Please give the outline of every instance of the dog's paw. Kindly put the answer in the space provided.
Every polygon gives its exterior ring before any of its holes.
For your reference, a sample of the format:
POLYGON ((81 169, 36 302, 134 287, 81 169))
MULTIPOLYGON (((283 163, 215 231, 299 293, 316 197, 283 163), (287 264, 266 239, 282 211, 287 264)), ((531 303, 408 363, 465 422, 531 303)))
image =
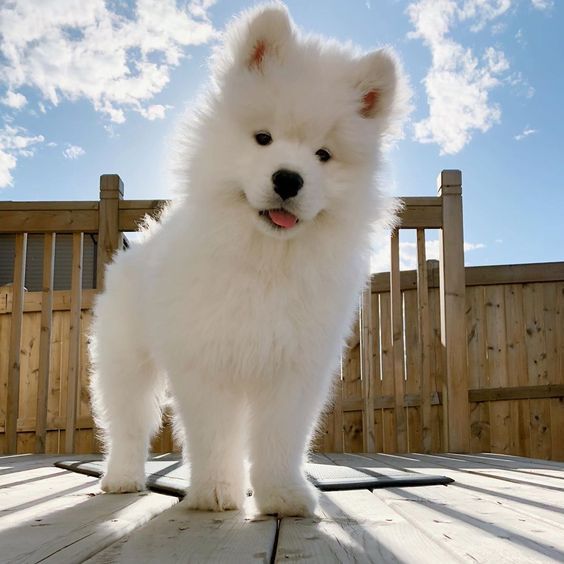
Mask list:
POLYGON ((188 489, 184 501, 184 505, 189 509, 220 512, 218 511, 232 510, 240 508, 243 502, 243 492, 238 490, 234 484, 226 482, 218 482, 192 483, 188 489))
POLYGON ((295 484, 280 486, 271 486, 267 488, 259 488, 254 490, 255 501, 257 508, 261 513, 271 515, 275 514, 279 517, 294 516, 305 517, 314 516, 317 503, 317 492, 314 487, 307 483, 301 484, 295 484))
POLYGON ((145 482, 145 478, 144 474, 121 473, 113 472, 108 472, 103 477, 100 485, 102 490, 107 493, 127 493, 143 491, 146 489, 145 482))

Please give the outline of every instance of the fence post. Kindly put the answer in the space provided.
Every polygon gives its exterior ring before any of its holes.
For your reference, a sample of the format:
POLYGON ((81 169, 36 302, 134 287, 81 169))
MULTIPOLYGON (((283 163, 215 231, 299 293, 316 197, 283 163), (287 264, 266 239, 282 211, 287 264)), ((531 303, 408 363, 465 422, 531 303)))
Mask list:
POLYGON ((465 327, 465 281, 461 170, 443 170, 437 180, 438 195, 442 198, 443 227, 440 233, 440 273, 441 339, 444 353, 445 371, 443 389, 445 444, 445 452, 469 452, 469 417, 466 334, 465 327))
POLYGON ((118 175, 101 175, 100 181, 99 223, 98 230, 97 261, 97 286, 98 291, 102 291, 104 287, 104 279, 105 267, 112 259, 115 252, 122 248, 122 235, 119 229, 119 200, 123 199, 124 190, 123 183, 118 175))

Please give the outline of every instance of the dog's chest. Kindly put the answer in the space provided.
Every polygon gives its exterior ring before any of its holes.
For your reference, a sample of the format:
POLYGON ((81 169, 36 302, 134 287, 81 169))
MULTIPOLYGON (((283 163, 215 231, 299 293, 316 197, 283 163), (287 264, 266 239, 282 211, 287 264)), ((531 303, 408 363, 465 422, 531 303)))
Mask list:
POLYGON ((347 306, 350 301, 350 287, 346 293, 336 279, 327 279, 321 272, 311 273, 284 271, 275 273, 224 267, 210 273, 209 269, 192 270, 180 290, 178 285, 170 285, 160 298, 161 319, 154 337, 163 344, 159 348, 168 350, 167 356, 173 355, 186 366, 203 364, 215 371, 230 370, 243 374, 262 373, 266 370, 294 369, 299 363, 303 369, 310 363, 318 364, 333 349, 338 348, 342 334, 347 328, 347 306))

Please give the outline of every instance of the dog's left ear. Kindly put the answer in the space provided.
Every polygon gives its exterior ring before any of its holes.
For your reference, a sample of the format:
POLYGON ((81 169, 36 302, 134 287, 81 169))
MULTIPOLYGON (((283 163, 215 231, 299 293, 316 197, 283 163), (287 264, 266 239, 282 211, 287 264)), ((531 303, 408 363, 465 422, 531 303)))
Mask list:
POLYGON ((359 96, 358 112, 363 118, 386 117, 392 112, 398 82, 398 64, 393 54, 389 50, 382 49, 364 56, 357 63, 355 86, 359 96))
POLYGON ((243 15, 237 23, 232 35, 235 64, 256 71, 262 71, 264 66, 269 61, 276 60, 283 61, 285 48, 293 41, 293 29, 290 17, 285 7, 279 4, 272 4, 251 11, 243 15))

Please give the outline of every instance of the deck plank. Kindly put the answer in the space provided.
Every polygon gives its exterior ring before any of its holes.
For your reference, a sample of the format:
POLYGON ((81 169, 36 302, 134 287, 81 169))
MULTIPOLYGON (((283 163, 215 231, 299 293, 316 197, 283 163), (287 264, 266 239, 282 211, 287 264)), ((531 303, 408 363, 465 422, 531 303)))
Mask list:
MULTIPOLYGON (((564 561, 564 496, 537 486, 518 486, 493 478, 449 468, 446 474, 455 479, 454 483, 448 486, 433 486, 422 488, 375 490, 374 495, 386 502, 406 519, 420 527, 437 540, 441 539, 459 551, 460 555, 468 554, 480 561, 488 561, 493 553, 500 562, 564 561)), ((370 459, 376 459, 375 466, 382 467, 393 458, 395 467, 425 473, 436 473, 444 456, 410 455, 329 455, 336 461, 355 467, 370 467, 370 459)))
POLYGON ((393 509, 366 490, 327 492, 320 496, 320 517, 311 519, 285 518, 281 523, 275 562, 292 561, 324 564, 349 562, 362 563, 410 562, 417 555, 417 563, 456 562, 456 558, 411 524, 393 509))
MULTIPOLYGON (((460 489, 475 494, 475 503, 479 504, 485 500, 507 507, 516 512, 529 516, 537 521, 559 527, 564 533, 564 521, 561 517, 564 513, 564 496, 558 495, 551 491, 540 488, 535 485, 521 485, 516 487, 513 483, 467 472, 456 467, 456 463, 451 463, 450 467, 436 463, 439 456, 419 455, 371 455, 364 455, 359 463, 369 466, 367 459, 375 459, 376 465, 380 467, 384 464, 393 465, 398 469, 402 468, 427 474, 442 473, 454 479, 454 483, 448 486, 449 491, 460 489)), ((355 466, 355 461, 349 460, 351 466, 355 466)), ((442 455, 440 460, 444 463, 442 455)))
POLYGON ((522 469, 516 465, 502 465, 499 460, 496 464, 488 464, 472 456, 467 456, 455 454, 439 454, 437 461, 440 465, 445 460, 455 461, 461 469, 469 472, 516 483, 524 483, 555 490, 561 490, 564 494, 564 475, 554 475, 549 469, 547 472, 535 471, 527 471, 527 469, 522 469))
MULTIPOLYGON (((0 489, 0 561, 14 563, 46 562, 55 563, 81 562, 177 502, 177 498, 153 493, 114 495, 101 495, 97 479, 52 467, 53 456, 33 459, 24 458, 11 462, 13 473, 2 476, 4 484, 0 489)), ((0 467, 7 462, 3 458, 0 467)))
POLYGON ((480 562, 495 562, 511 564, 537 562, 564 562, 564 538, 562 528, 548 523, 541 523, 533 516, 513 511, 507 507, 475 495, 467 494, 462 490, 452 487, 430 486, 424 488, 378 490, 373 494, 403 517, 415 527, 456 554, 462 559, 480 562))
POLYGON ((189 511, 174 497, 151 493, 101 496, 97 479, 52 467, 53 462, 69 456, 0 456, 0 561, 23 563, 38 562, 61 563, 86 561, 93 564, 152 562, 280 562, 446 562, 474 561, 504 563, 564 561, 564 495, 563 464, 503 455, 426 455, 330 454, 312 456, 312 462, 370 468, 383 474, 396 474, 401 470, 426 474, 444 474, 456 481, 448 486, 347 491, 322 493, 319 517, 312 519, 282 519, 277 537, 276 519, 269 517, 252 519, 251 512, 206 513, 189 511))
POLYGON ((461 460, 466 460, 492 468, 509 469, 516 472, 528 473, 536 475, 564 479, 564 462, 559 466, 555 466, 549 461, 544 461, 536 459, 526 459, 505 455, 497 455, 495 457, 488 453, 462 455, 461 454, 451 455, 461 460))
POLYGON ((169 563, 176 562, 191 563, 212 562, 216 563, 255 562, 270 563, 278 524, 274 517, 260 517, 254 519, 242 512, 234 511, 221 513, 189 511, 182 501, 174 507, 154 519, 149 523, 122 540, 88 560, 88 564, 94 564, 154 562, 169 563))

